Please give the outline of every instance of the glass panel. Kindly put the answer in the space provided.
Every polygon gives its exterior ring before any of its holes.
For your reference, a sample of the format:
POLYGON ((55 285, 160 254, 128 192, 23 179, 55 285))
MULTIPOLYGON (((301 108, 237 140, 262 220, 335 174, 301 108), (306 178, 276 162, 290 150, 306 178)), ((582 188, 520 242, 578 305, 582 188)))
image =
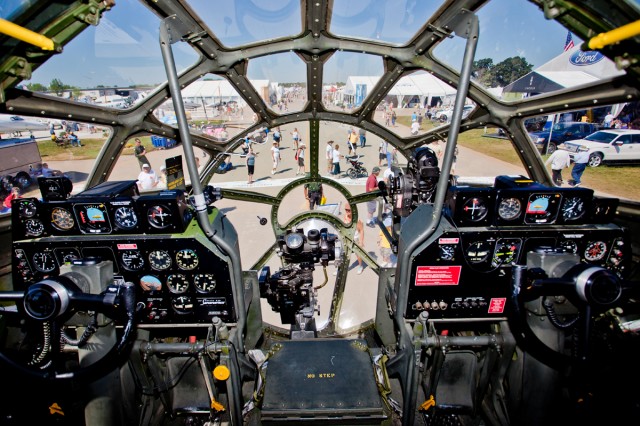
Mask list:
MULTIPOLYGON (((98 26, 91 26, 64 47, 64 55, 55 55, 34 72, 31 80, 25 82, 30 89, 89 103, 115 108, 131 108, 149 92, 167 79, 163 66, 159 43, 159 19, 147 8, 138 2, 128 1, 119 3, 102 16, 98 26), (73 58, 72 64, 68 61, 73 58)), ((185 42, 172 45, 176 69, 180 72, 196 62, 198 55, 185 42)))
POLYGON ((360 106, 367 97, 384 72, 383 65, 381 58, 373 55, 350 52, 336 52, 325 64, 323 75, 323 104, 328 110, 341 111, 349 111, 360 106))
MULTIPOLYGON (((245 152, 249 150, 244 142, 228 155, 228 168, 217 172, 213 180, 215 184, 227 188, 274 188, 281 188, 296 179, 304 177, 304 173, 310 172, 311 158, 316 148, 309 139, 309 123, 290 123, 270 130, 266 134, 264 130, 253 132, 250 136, 251 149, 255 153, 253 183, 249 185, 247 158, 245 152), (300 166, 296 156, 296 143, 293 138, 294 134, 298 134, 298 146, 301 142, 305 144, 304 156, 304 166, 300 166), (279 159, 275 165, 273 159, 275 146, 278 146, 279 159), (274 145, 274 138, 276 134, 280 134, 280 143, 274 145)), ((274 195, 278 192, 274 189, 274 195)))
POLYGON ((311 203, 314 203, 314 209, 328 213, 342 219, 344 214, 344 207, 347 203, 345 197, 332 187, 328 185, 323 185, 314 183, 310 183, 306 189, 304 184, 286 195, 282 200, 281 207, 278 211, 278 221, 281 225, 286 223, 297 214, 303 213, 311 209, 311 203), (321 197, 320 192, 326 198, 326 202, 323 206, 317 204, 321 197), (305 199, 308 195, 309 200, 305 199))
POLYGON ((380 177, 381 179, 388 165, 386 155, 380 156, 381 149, 385 149, 385 153, 389 151, 392 164, 406 164, 406 160, 402 154, 389 143, 385 144, 379 136, 360 128, 341 123, 329 122, 321 122, 320 129, 320 149, 319 168, 321 173, 337 181, 353 194, 364 193, 366 180, 375 166, 381 167, 380 177), (335 174, 334 157, 336 148, 339 153, 339 173, 335 174), (349 140, 355 141, 355 150, 349 150, 349 140), (361 136, 365 137, 363 147, 361 136))
POLYGON ((295 53, 281 53, 249 60, 247 76, 265 103, 272 111, 282 114, 301 111, 306 103, 306 68, 304 63, 295 53))
MULTIPOLYGON (((584 41, 574 34, 568 32, 559 22, 545 19, 535 4, 528 2, 515 2, 508 0, 493 0, 479 11, 480 31, 474 65, 473 81, 488 91, 494 97, 509 101, 556 91, 564 88, 592 84, 598 80, 625 73, 616 69, 614 62, 597 52, 581 52, 580 47, 584 41)), ((460 71, 466 41, 458 36, 443 40, 433 51, 434 56, 460 71)))
MULTIPOLYGON (((256 116, 236 90, 227 80, 212 74, 208 75, 192 83, 181 91, 189 124, 193 128, 214 140, 225 141, 244 131, 255 123, 256 116)), ((154 111, 157 118, 164 123, 177 128, 177 120, 172 101, 168 100, 154 111)))
MULTIPOLYGON (((175 140, 154 136, 141 136, 128 139, 122 152, 109 176, 108 181, 131 180, 138 180, 138 187, 141 193, 161 190, 167 188, 167 176, 164 167, 168 158, 181 156, 183 172, 186 184, 190 185, 191 179, 187 168, 182 144, 177 145, 175 140), (143 165, 149 165, 148 169, 143 169, 143 165), (139 139, 140 145, 136 144, 139 139)), ((194 147, 194 151, 200 172, 209 160, 209 154, 200 148, 194 147)))
POLYGON ((337 35, 380 41, 399 45, 407 43, 422 26, 426 20, 435 12, 442 2, 436 1, 418 1, 412 0, 390 1, 385 2, 374 0, 357 2, 345 0, 335 0, 331 20, 330 32, 337 35))
POLYGON ((241 1, 217 1, 213 8, 210 0, 193 0, 188 3, 199 16, 213 31, 218 39, 225 45, 231 47, 254 42, 271 40, 287 36, 292 36, 300 33, 302 29, 300 2, 296 0, 275 0, 267 2, 241 1))
MULTIPOLYGON (((402 137, 409 137, 416 136, 451 120, 451 116, 455 99, 456 90, 452 87, 433 75, 424 71, 419 71, 403 77, 397 81, 379 106, 373 120, 386 127, 391 131, 402 137)), ((465 108, 463 115, 464 118, 475 108, 469 99, 469 106, 465 108)))
MULTIPOLYGON (((45 177, 63 175, 67 176, 73 184, 72 195, 85 189, 86 181, 94 165, 94 161, 111 134, 111 129, 106 127, 97 127, 92 124, 58 120, 40 117, 36 118, 23 116, 0 115, 0 131, 3 135, 0 142, 1 158, 10 161, 1 165, 2 177, 0 188, 2 200, 9 194, 13 186, 19 187, 21 197, 42 197, 36 178, 41 176, 45 177)), ((1 213, 9 213, 10 209, 5 208, 1 213)))

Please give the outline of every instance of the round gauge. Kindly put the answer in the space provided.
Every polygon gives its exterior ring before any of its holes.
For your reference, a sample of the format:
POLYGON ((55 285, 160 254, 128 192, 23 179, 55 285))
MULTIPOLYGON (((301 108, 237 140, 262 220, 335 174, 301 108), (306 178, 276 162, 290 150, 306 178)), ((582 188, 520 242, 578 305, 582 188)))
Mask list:
POLYGON ((87 234, 101 234, 110 233, 112 230, 105 204, 99 203, 93 203, 91 204, 77 204, 73 207, 81 232, 87 234))
POLYGON ((125 269, 132 271, 137 271, 142 269, 145 263, 144 258, 142 254, 139 250, 127 250, 120 252, 120 258, 123 265, 125 269))
POLYGON ((138 221, 137 216, 133 207, 127 206, 123 206, 117 208, 114 213, 114 219, 115 223, 119 228, 127 230, 133 228, 137 225, 138 221))
POLYGON ((75 221, 70 211, 64 208, 58 207, 54 207, 51 212, 51 221, 54 227, 59 230, 63 231, 67 231, 73 228, 75 224, 75 221))
POLYGON ((170 227, 172 223, 172 215, 171 211, 167 206, 161 205, 154 205, 147 210, 147 217, 149 224, 155 228, 160 229, 164 229, 170 227))
POLYGON ((578 246, 576 242, 571 240, 564 240, 559 243, 559 247, 565 250, 566 252, 576 254, 578 251, 578 246))
POLYGON ((498 242, 495 249, 492 264, 492 266, 496 266, 509 265, 515 260, 519 246, 519 242, 513 241, 503 241, 498 242))
POLYGON ((522 209, 522 205, 520 200, 516 198, 511 197, 509 198, 505 198, 501 200, 498 206, 498 214, 501 219, 509 221, 513 220, 519 217, 522 209))
POLYGON ((44 225, 40 220, 36 219, 29 219, 24 223, 25 231, 26 235, 38 237, 44 232, 44 225))
POLYGON ((172 274, 167 277, 167 286, 170 291, 175 294, 179 294, 184 293, 188 290, 189 284, 187 279, 184 275, 180 274, 172 274))
POLYGON ((587 244, 584 254, 585 259, 589 261, 596 261, 600 260, 605 256, 607 249, 606 243, 599 241, 592 241, 587 244))
POLYGON ((151 267, 156 270, 165 270, 171 267, 172 263, 171 255, 167 251, 163 250, 155 250, 150 252, 148 256, 149 262, 151 267))
POLYGON ((18 210, 21 217, 29 218, 35 215, 37 211, 37 207, 35 201, 30 199, 25 200, 21 200, 18 202, 18 210))
POLYGON ((286 234, 285 241, 286 244, 288 249, 295 250, 301 248, 304 242, 304 238, 303 238, 302 234, 296 232, 294 233, 286 234))
POLYGON ((439 246, 440 254, 440 258, 443 260, 451 260, 454 258, 455 252, 455 246, 453 245, 441 245, 439 246))
POLYGON ((473 263, 480 263, 486 261, 489 257, 491 253, 491 246, 489 242, 485 241, 476 241, 470 245, 467 249, 465 253, 468 262, 473 263))
POLYGON ((584 200, 580 197, 574 197, 566 197, 562 204, 561 210, 562 218, 566 221, 571 221, 579 219, 585 214, 586 210, 584 200))
POLYGON ((199 260, 198 256, 194 250, 190 249, 183 249, 178 251, 176 255, 176 263, 180 269, 185 270, 193 270, 198 266, 199 260))
POLYGON ((55 248, 54 251, 56 258, 61 265, 72 262, 73 260, 80 259, 80 255, 79 251, 75 248, 55 248))
POLYGON ((473 222, 477 222, 483 220, 486 216, 488 212, 488 208, 484 198, 475 197, 469 199, 464 202, 462 209, 464 218, 469 221, 473 222))
POLYGON ((216 286, 216 282, 215 278, 213 274, 199 274, 194 277, 194 285, 198 291, 203 292, 210 292, 214 290, 216 286))
POLYGON ((56 265, 54 257, 51 253, 47 252, 39 252, 34 254, 32 259, 35 269, 41 272, 49 272, 53 271, 56 267, 56 265))
POLYGON ((194 307, 193 301, 191 297, 184 295, 180 296, 177 296, 171 299, 171 303, 172 307, 176 313, 181 314, 187 314, 192 312, 194 307))

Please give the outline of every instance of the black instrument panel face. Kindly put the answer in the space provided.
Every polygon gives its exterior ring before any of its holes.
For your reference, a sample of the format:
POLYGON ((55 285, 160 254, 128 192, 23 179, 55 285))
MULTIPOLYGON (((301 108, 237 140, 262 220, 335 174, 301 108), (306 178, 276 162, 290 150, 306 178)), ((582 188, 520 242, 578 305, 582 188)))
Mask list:
POLYGON ((511 305, 511 272, 513 264, 526 264, 526 253, 541 248, 555 249, 579 255, 582 262, 607 268, 620 275, 625 274, 631 249, 624 230, 615 225, 587 225, 560 229, 552 226, 532 228, 528 227, 512 228, 507 230, 491 228, 471 227, 442 234, 413 257, 409 294, 404 316, 414 318, 423 311, 427 311, 431 319, 476 318, 495 318, 507 316, 511 305))
POLYGON ((459 226, 498 226, 502 227, 521 226, 531 227, 558 224, 563 225, 567 224, 606 223, 596 219, 608 212, 608 204, 598 207, 603 203, 595 203, 593 195, 593 190, 585 188, 549 188, 539 185, 530 188, 526 187, 497 189, 493 188, 457 187, 452 187, 448 193, 447 204, 448 214, 455 224, 459 226))
POLYGON ((159 324, 182 323, 210 324, 213 317, 217 316, 228 322, 236 321, 230 275, 230 269, 228 263, 195 238, 178 236, 167 238, 159 236, 134 237, 130 236, 96 236, 92 238, 85 236, 62 238, 44 238, 38 241, 13 242, 13 282, 16 290, 24 290, 30 285, 49 276, 59 275, 61 266, 75 259, 90 257, 113 261, 115 278, 133 282, 137 288, 138 317, 141 324, 159 324))
POLYGON ((154 195, 110 198, 105 197, 81 198, 72 198, 60 201, 41 201, 35 198, 18 199, 15 204, 16 208, 12 210, 13 241, 51 236, 104 235, 141 234, 162 234, 183 232, 193 217, 192 212, 182 191, 171 191, 154 195))

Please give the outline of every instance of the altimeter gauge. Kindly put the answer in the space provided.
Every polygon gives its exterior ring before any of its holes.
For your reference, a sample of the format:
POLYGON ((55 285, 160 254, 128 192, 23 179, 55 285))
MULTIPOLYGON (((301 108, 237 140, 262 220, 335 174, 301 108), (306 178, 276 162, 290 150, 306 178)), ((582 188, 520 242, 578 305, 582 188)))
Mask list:
POLYGON ((133 207, 127 206, 123 206, 117 208, 114 213, 114 221, 117 227, 127 230, 134 228, 138 224, 138 220, 137 216, 133 207))
POLYGON ((572 196, 574 197, 569 197, 565 198, 562 204, 561 209, 562 218, 566 221, 573 221, 581 218, 585 214, 586 210, 585 203, 582 197, 572 196))

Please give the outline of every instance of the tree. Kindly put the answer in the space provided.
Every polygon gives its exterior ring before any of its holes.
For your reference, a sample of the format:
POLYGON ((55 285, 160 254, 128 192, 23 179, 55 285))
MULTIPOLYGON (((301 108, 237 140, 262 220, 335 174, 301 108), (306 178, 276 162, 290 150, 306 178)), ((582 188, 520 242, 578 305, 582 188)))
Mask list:
POLYGON ((528 63, 525 58, 519 57, 510 57, 495 65, 492 69, 492 85, 489 87, 504 87, 514 81, 532 71, 533 65, 528 63))
POLYGON ((39 83, 31 83, 26 85, 27 89, 33 92, 44 92, 48 91, 48 88, 45 86, 39 83))
POLYGON ((55 78, 51 81, 49 88, 52 91, 56 93, 56 95, 61 96, 63 92, 66 87, 59 79, 55 78))
POLYGON ((484 86, 490 86, 491 76, 492 76, 491 72, 494 66, 493 59, 489 58, 485 58, 474 62, 472 68, 472 75, 478 83, 484 86))

